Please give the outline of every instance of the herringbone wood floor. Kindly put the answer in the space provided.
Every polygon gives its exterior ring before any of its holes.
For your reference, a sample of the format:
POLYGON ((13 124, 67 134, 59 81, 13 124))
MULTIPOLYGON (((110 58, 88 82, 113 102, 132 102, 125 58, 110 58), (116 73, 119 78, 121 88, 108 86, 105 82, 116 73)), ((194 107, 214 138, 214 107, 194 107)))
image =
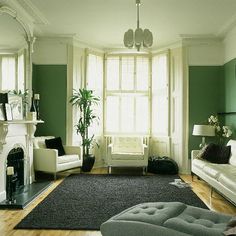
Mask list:
MULTIPOLYGON (((101 233, 98 231, 90 231, 56 230, 13 230, 14 226, 23 218, 38 204, 68 175, 73 171, 69 171, 60 174, 58 180, 57 180, 42 194, 32 203, 23 210, 0 210, 0 236, 19 236, 23 235, 32 236, 65 236, 101 236, 101 233)), ((195 177, 192 183, 191 176, 187 175, 181 175, 181 178, 185 181, 190 183, 194 192, 200 197, 209 208, 215 211, 230 214, 236 215, 236 207, 231 204, 218 194, 215 192, 210 200, 210 189, 208 185, 203 181, 199 180, 195 177)), ((107 174, 107 169, 103 168, 97 168, 92 171, 91 174, 107 174)), ((74 169, 73 173, 77 171, 74 169)))

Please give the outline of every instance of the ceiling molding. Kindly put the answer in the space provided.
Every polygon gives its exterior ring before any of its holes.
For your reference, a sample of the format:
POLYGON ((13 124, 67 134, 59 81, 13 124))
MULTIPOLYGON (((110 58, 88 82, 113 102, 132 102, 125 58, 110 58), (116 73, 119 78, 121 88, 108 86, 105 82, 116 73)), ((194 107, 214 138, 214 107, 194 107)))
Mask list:
POLYGON ((16 12, 16 16, 22 19, 31 29, 32 31, 33 25, 33 19, 18 2, 13 0, 7 0, 9 1, 4 1, 5 4, 1 6, 11 7, 9 8, 11 8, 16 12))
POLYGON ((48 25, 49 23, 49 22, 42 12, 29 0, 17 0, 17 1, 24 9, 33 19, 34 24, 39 24, 48 25))
POLYGON ((217 33, 216 35, 223 38, 236 26, 236 14, 234 15, 233 15, 229 21, 225 23, 217 33))
POLYGON ((222 43, 222 38, 211 34, 202 35, 186 34, 181 34, 180 37, 181 37, 183 46, 200 45, 210 45, 222 43))
POLYGON ((42 42, 60 43, 63 44, 73 44, 73 35, 52 35, 54 36, 50 36, 42 37, 44 36, 38 37, 37 36, 37 41, 42 42))

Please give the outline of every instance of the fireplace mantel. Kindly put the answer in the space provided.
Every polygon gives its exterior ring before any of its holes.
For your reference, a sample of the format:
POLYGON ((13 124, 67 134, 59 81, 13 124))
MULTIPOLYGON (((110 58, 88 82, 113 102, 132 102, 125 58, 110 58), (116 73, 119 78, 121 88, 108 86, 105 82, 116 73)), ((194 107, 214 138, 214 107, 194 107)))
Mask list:
POLYGON ((2 151, 4 143, 5 145, 6 143, 6 138, 9 133, 9 126, 19 129, 22 125, 27 125, 28 127, 28 132, 29 138, 33 138, 36 130, 36 125, 40 123, 44 123, 44 121, 40 120, 13 120, 11 121, 0 121, 0 154, 2 151))
POLYGON ((44 121, 40 120, 14 120, 10 121, 0 121, 0 202, 6 199, 6 165, 7 157, 10 151, 15 148, 22 148, 24 152, 24 159, 26 160, 25 175, 25 184, 31 184, 34 180, 33 156, 33 148, 34 132, 35 134, 37 124, 44 123, 44 121))

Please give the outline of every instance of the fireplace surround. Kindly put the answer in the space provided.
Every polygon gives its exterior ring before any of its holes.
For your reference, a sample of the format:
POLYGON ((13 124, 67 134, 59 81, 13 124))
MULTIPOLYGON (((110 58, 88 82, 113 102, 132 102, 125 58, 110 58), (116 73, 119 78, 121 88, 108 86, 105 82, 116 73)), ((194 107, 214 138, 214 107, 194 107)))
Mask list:
POLYGON ((19 176, 18 182, 16 184, 16 188, 22 185, 27 185, 33 183, 35 179, 34 175, 33 160, 33 144, 34 134, 36 130, 37 123, 45 123, 42 121, 35 121, 21 120, 19 121, 0 121, 0 202, 6 199, 6 177, 7 179, 6 170, 7 166, 14 166, 11 160, 12 156, 16 154, 18 161, 15 167, 16 171, 19 176), (21 166, 21 171, 19 170, 21 166), (15 153, 20 152, 17 154, 15 153))

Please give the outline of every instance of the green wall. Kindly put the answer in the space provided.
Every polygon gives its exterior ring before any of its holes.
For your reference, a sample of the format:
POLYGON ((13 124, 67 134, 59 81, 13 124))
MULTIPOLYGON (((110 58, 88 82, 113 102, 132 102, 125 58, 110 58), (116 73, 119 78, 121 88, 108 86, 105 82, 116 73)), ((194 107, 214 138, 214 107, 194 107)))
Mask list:
POLYGON ((192 149, 199 149, 199 145, 201 142, 201 137, 192 136, 193 124, 202 124, 207 123, 207 118, 211 115, 220 112, 224 111, 224 90, 223 67, 221 66, 190 66, 189 69, 189 156, 192 149))
POLYGON ((66 140, 66 108, 67 98, 66 94, 67 88, 67 65, 33 65, 33 88, 35 92, 40 94, 40 118, 46 123, 42 124, 39 124, 35 135, 38 136, 49 135, 56 136, 60 136, 65 144, 66 140))
MULTIPOLYGON (((225 112, 236 112, 236 59, 234 59, 224 65, 224 73, 225 85, 224 89, 225 97, 225 112)), ((236 114, 231 114, 233 115, 224 115, 225 119, 225 124, 231 126, 234 132, 233 135, 234 140, 236 136, 236 114)))

